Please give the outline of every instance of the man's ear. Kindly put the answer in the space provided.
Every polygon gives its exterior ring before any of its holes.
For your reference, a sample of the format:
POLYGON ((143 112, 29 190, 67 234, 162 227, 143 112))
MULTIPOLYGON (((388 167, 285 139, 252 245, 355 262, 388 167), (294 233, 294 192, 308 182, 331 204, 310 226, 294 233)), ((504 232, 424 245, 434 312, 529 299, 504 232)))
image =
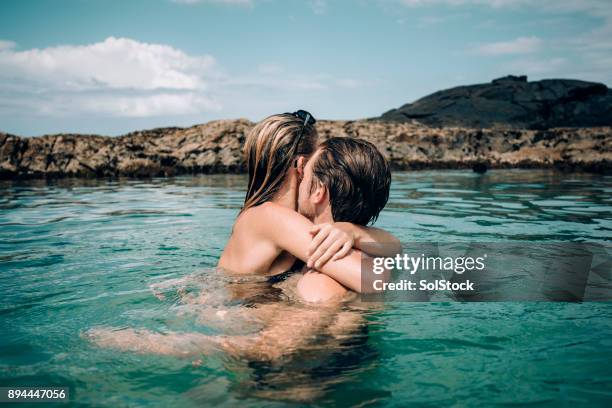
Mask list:
POLYGON ((312 191, 311 195, 310 196, 311 201, 315 204, 320 204, 325 200, 327 193, 327 189, 324 184, 319 181, 313 180, 313 183, 315 183, 315 187, 312 191))
POLYGON ((306 161, 304 156, 300 156, 295 160, 294 165, 295 167, 298 175, 301 179, 302 178, 304 173, 304 169, 306 161))

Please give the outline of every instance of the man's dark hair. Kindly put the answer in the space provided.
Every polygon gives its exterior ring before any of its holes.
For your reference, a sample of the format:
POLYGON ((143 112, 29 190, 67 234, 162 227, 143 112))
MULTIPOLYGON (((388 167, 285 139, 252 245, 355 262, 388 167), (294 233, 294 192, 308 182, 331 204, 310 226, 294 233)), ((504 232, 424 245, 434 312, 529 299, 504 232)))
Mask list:
POLYGON ((375 221, 388 200, 391 181, 391 173, 388 163, 384 157, 373 144, 364 140, 342 137, 335 137, 327 140, 320 145, 320 152, 316 157, 313 166, 314 178, 320 182, 327 188, 334 221, 339 222, 349 222, 360 225, 365 225, 375 221))

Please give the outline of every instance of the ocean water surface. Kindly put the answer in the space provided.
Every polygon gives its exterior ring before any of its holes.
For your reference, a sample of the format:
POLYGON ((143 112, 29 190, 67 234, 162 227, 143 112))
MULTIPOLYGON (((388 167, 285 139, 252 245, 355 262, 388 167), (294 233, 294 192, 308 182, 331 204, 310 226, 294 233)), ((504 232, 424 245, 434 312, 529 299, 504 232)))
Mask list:
MULTIPOLYGON (((245 176, 208 175, 153 180, 79 180, 0 182, 0 386, 69 386, 73 405, 130 406, 299 406, 303 405, 414 406, 611 406, 612 396, 612 302, 557 303, 529 302, 465 303, 455 302, 391 303, 373 308, 345 306, 366 323, 338 337, 316 332, 307 346, 290 350, 286 358, 273 362, 256 361, 229 353, 182 357, 114 350, 94 344, 83 334, 94 327, 146 329, 158 333, 244 334, 257 329, 245 319, 231 316, 249 306, 227 296, 227 287, 240 288, 240 282, 228 281, 213 270, 244 197, 245 176)), ((491 242, 495 241, 609 243, 612 237, 612 176, 520 170, 499 170, 480 175, 465 171, 394 172, 390 201, 376 225, 395 233, 403 242, 491 242)), ((290 296, 271 289, 267 300, 291 303, 290 296)))

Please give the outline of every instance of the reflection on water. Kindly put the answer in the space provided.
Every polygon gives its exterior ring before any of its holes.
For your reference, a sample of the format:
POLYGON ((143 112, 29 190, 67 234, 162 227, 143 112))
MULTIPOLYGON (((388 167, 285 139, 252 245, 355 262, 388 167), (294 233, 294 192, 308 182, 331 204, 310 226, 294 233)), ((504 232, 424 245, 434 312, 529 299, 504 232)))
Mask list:
MULTIPOLYGON (((612 367, 600 363, 611 359, 612 307, 609 303, 566 304, 562 303, 392 303, 378 309, 352 303, 325 315, 294 300, 283 287, 263 280, 230 281, 213 270, 244 196, 245 176, 227 175, 120 181, 77 180, 0 182, 0 377, 5 385, 68 385, 77 401, 85 404, 219 406, 282 406, 288 400, 327 405, 455 405, 530 404, 557 405, 562 401, 602 406, 611 400, 612 367), (250 313, 281 304, 272 316, 291 333, 301 320, 327 327, 340 312, 357 317, 359 322, 337 332, 315 328, 307 342, 291 349, 290 358, 272 362, 223 352, 197 359, 126 352, 96 347, 79 335, 91 327, 138 328, 155 333, 192 333, 239 336, 260 331, 263 319, 250 313)), ((394 233, 404 242, 436 242, 561 241, 609 243, 612 227, 612 177, 539 171, 493 171, 481 176, 466 171, 395 172, 390 200, 377 225, 394 233)))

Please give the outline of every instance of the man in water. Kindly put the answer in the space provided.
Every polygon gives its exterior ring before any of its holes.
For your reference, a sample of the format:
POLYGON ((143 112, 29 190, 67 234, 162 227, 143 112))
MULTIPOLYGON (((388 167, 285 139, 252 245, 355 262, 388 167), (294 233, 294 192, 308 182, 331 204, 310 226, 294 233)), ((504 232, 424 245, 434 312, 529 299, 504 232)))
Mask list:
MULTIPOLYGON (((309 219, 316 225, 315 230, 325 228, 332 223, 341 229, 344 222, 364 226, 376 220, 388 200, 391 181, 391 175, 388 163, 374 145, 361 139, 339 138, 332 138, 322 143, 304 169, 304 178, 300 186, 298 198, 298 211, 309 219)), ((319 302, 341 297, 346 293, 347 289, 328 276, 311 269, 298 283, 297 291, 301 298, 309 302, 319 302)), ((314 252, 312 258, 326 261, 331 255, 314 252)), ((312 243, 312 248, 317 248, 324 236, 318 233, 312 243)), ((395 252, 402 250, 398 240, 385 244, 393 246, 395 252)))

